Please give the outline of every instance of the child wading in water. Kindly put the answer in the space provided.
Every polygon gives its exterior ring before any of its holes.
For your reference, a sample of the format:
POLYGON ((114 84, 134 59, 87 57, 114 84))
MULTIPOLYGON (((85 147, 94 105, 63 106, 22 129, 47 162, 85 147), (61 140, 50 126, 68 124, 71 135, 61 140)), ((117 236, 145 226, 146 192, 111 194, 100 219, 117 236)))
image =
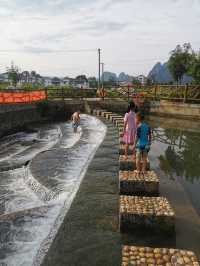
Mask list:
POLYGON ((76 133, 77 133, 78 126, 80 125, 80 111, 78 111, 73 114, 71 120, 72 118, 72 126, 75 134, 76 133))
POLYGON ((152 139, 151 130, 150 126, 145 122, 144 121, 144 117, 141 113, 137 113, 136 116, 137 131, 135 141, 134 146, 136 149, 136 166, 138 175, 140 175, 142 173, 144 175, 146 174, 147 160, 148 152, 150 151, 151 139, 152 139))
MULTIPOLYGON (((136 129, 135 111, 135 106, 134 102, 130 102, 127 112, 125 115, 124 120, 124 128, 122 136, 123 136, 123 141, 125 144, 125 159, 129 158, 128 157, 128 153, 129 145, 133 145, 135 141, 136 129)), ((134 151, 133 149, 133 156, 135 156, 134 151)))

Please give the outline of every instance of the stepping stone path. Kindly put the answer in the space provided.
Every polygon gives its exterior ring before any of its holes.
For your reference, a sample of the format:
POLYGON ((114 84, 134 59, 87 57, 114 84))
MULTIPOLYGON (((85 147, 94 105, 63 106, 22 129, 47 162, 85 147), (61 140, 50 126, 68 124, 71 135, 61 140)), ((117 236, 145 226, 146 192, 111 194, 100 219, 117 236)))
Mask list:
MULTIPOLYGON (((121 231, 131 232, 134 229, 143 228, 155 232, 174 233, 175 229, 175 214, 170 204, 166 198, 160 197, 143 197, 143 194, 159 195, 159 178, 154 171, 148 171, 147 175, 143 176, 138 176, 135 171, 136 164, 131 155, 132 151, 131 145, 128 152, 129 154, 127 161, 124 156, 125 146, 121 135, 123 132, 123 126, 124 124, 123 117, 111 112, 107 112, 104 110, 93 110, 93 114, 95 115, 104 117, 109 120, 118 127, 119 133, 119 141, 120 145, 119 152, 119 191, 122 195, 120 196, 119 219, 121 231)), ((189 251, 174 249, 127 246, 123 246, 122 251, 122 266, 182 266, 200 266, 198 262, 197 258, 193 252, 189 251)), ((148 162, 147 169, 148 170, 150 169, 150 162, 148 162)))
POLYGON ((120 118, 121 121, 121 118, 120 117, 116 115, 117 116, 110 116, 110 121, 116 125, 116 120, 117 122, 120 118))
POLYGON ((100 116, 101 116, 102 113, 107 111, 105 110, 93 110, 93 115, 100 116))
POLYGON ((152 195, 156 196, 159 195, 159 178, 154 171, 149 171, 144 175, 140 174, 140 175, 135 171, 120 171, 119 174, 120 194, 131 195, 145 195, 147 196, 152 195))
POLYGON ((120 230, 132 229, 139 228, 137 227, 148 229, 153 229, 160 232, 173 233, 174 231, 174 223, 175 215, 173 210, 166 198, 160 197, 148 197, 126 196, 120 196, 120 230))
POLYGON ((122 253, 122 266, 149 266, 147 265, 156 266, 154 265, 163 266, 199 266, 199 264, 197 259, 194 253, 190 251, 173 249, 161 248, 140 247, 132 246, 123 246, 122 253))
POLYGON ((124 124, 124 122, 120 120, 115 120, 115 125, 120 128, 123 128, 124 124))
POLYGON ((105 118, 109 119, 109 116, 112 115, 112 112, 108 112, 104 111, 105 112, 101 112, 101 116, 105 118))

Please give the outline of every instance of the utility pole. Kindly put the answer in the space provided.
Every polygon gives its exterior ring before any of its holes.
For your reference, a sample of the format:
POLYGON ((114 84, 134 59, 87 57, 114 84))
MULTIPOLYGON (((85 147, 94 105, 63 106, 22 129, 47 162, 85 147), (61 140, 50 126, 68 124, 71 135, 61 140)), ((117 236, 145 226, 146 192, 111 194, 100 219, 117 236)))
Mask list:
POLYGON ((104 100, 105 95, 104 84, 104 63, 101 63, 102 69, 102 99, 104 100))
POLYGON ((102 90, 104 87, 104 65, 106 64, 102 63, 101 62, 102 70, 102 90))
POLYGON ((98 76, 98 90, 100 90, 101 79, 100 75, 101 77, 101 50, 99 47, 98 52, 98 65, 99 69, 98 73, 99 71, 98 76))

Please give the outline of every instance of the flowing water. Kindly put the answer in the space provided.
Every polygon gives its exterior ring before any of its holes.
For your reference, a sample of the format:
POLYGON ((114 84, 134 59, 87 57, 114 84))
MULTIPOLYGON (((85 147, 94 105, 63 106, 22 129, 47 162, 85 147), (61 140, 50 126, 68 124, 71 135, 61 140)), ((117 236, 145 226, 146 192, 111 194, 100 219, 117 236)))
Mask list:
POLYGON ((81 126, 77 134, 74 134, 70 123, 64 123, 34 127, 28 132, 21 132, 5 138, 1 139, 0 144, 0 266, 22 266, 39 265, 59 227, 71 204, 89 164, 96 150, 102 141, 106 132, 106 128, 102 122, 95 118, 87 115, 81 115, 81 126))

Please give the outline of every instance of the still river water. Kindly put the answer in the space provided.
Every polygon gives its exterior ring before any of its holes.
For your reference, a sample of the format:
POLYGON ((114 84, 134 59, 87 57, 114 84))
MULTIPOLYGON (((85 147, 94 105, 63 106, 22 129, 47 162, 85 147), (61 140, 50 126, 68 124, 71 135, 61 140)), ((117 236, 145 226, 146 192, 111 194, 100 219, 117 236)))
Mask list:
POLYGON ((169 180, 173 180, 177 179, 182 184, 190 199, 197 212, 200 214, 200 195, 199 197, 200 189, 200 122, 192 121, 181 120, 169 118, 162 118, 150 117, 149 121, 153 129, 154 134, 154 142, 153 142, 151 154, 154 158, 153 167, 158 168, 162 171, 169 180))

